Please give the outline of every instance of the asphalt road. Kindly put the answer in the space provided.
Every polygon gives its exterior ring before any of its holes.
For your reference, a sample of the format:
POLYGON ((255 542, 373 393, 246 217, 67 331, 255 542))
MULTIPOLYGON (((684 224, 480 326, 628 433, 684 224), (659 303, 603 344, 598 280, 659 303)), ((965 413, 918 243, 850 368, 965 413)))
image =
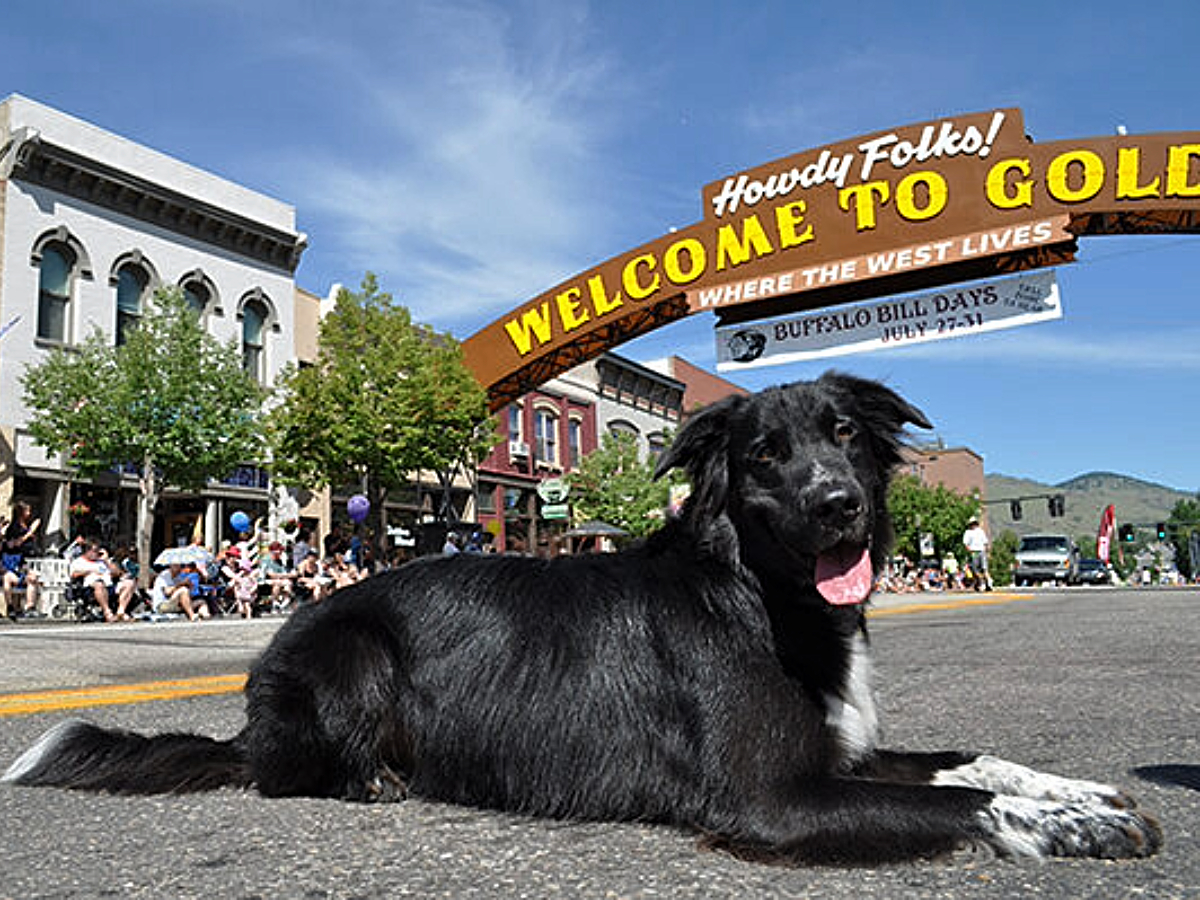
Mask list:
MULTIPOLYGON (((817 898, 1199 898, 1200 877, 1200 592, 1088 590, 1043 592, 1026 599, 978 596, 961 605, 946 598, 881 600, 873 625, 879 698, 888 744, 921 749, 970 746, 1059 773, 1123 784, 1160 817, 1168 842, 1160 856, 1139 862, 1059 861, 1035 864, 966 856, 942 862, 863 869, 788 869, 760 866, 697 850, 693 836, 662 827, 544 822, 418 801, 379 807, 313 800, 272 800, 234 790, 184 797, 123 798, 4 786, 0 791, 0 898, 352 898, 358 897, 817 898)), ((129 703, 118 689, 94 694, 96 707, 74 712, 21 712, 9 694, 54 688, 156 681, 168 696, 199 677, 238 674, 277 625, 269 622, 55 628, 29 625, 0 627, 0 765, 5 765, 47 727, 70 714, 142 731, 195 730, 224 738, 241 728, 241 701, 228 678, 203 680, 220 694, 129 703)))

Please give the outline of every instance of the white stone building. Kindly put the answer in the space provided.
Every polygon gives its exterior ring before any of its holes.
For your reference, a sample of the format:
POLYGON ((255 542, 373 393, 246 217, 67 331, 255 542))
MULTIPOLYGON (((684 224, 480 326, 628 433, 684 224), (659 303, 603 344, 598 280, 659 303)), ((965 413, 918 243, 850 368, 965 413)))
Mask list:
POLYGON ((598 435, 627 433, 636 439, 640 455, 657 457, 681 423, 685 384, 675 378, 613 353, 607 353, 594 360, 580 365, 560 375, 548 384, 581 390, 592 398, 595 404, 598 435))
MULTIPOLYGON (((0 511, 7 515, 15 498, 29 500, 43 519, 48 544, 62 539, 69 504, 86 500, 107 537, 130 534, 134 481, 118 474, 86 484, 71 484, 61 465, 32 442, 25 430, 28 418, 19 387, 22 373, 54 347, 72 346, 96 329, 115 340, 135 321, 154 288, 179 284, 216 338, 239 341, 245 365, 265 384, 271 384, 282 365, 295 357, 295 273, 306 239, 296 228, 295 208, 16 94, 0 102, 0 511)), ((213 486, 201 497, 167 496, 162 542, 170 542, 203 511, 211 547, 219 537, 217 530, 233 508, 264 511, 268 493, 264 474, 249 467, 228 483, 213 486)))

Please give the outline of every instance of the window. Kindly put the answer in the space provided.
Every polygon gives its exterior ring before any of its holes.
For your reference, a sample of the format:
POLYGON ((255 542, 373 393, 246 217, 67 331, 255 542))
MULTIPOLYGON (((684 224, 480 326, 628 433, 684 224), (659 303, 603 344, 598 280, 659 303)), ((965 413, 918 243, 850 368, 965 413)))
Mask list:
POLYGON ((183 293, 188 306, 198 317, 203 315, 211 299, 211 295, 207 287, 202 283, 193 281, 183 285, 183 293))
POLYGON ((249 300, 242 308, 242 350, 243 370, 261 383, 264 378, 265 339, 268 311, 264 304, 257 300, 249 300))
POLYGON ((178 282, 187 305, 203 320, 210 315, 223 316, 224 312, 219 303, 219 298, 216 286, 210 277, 201 269, 197 268, 188 272, 181 276, 178 282))
POLYGON ((143 311, 143 302, 151 280, 143 268, 132 263, 121 266, 116 275, 116 345, 124 345, 131 330, 137 326, 143 311))
POLYGON ((522 440, 523 431, 522 422, 522 408, 516 404, 508 406, 508 439, 514 442, 518 442, 522 440))
POLYGON ((499 486, 495 483, 481 480, 478 485, 477 500, 477 509, 480 514, 495 514, 497 510, 496 497, 499 486))
POLYGON ((39 293, 37 335, 39 339, 65 344, 69 338, 69 318, 75 257, 69 248, 61 244, 55 244, 42 248, 39 266, 39 293))
POLYGON ((568 422, 568 464, 571 469, 576 469, 580 466, 581 455, 582 433, 582 421, 576 418, 570 418, 568 422))
POLYGON ((61 344, 69 343, 73 336, 73 301, 77 279, 92 280, 91 261, 82 243, 65 226, 61 225, 40 234, 31 247, 30 265, 38 271, 38 319, 35 333, 38 340, 61 344))
POLYGON ((558 462, 557 432, 558 426, 558 417, 555 412, 547 409, 537 409, 535 413, 535 436, 536 444, 535 457, 537 462, 556 466, 558 462))
POLYGON ((656 463, 666 448, 666 440, 663 434, 659 433, 655 433, 648 436, 648 443, 649 457, 651 461, 656 463))
POLYGON ((609 433, 615 438, 619 438, 623 435, 628 435, 636 442, 640 434, 636 426, 631 423, 621 420, 618 420, 609 422, 608 427, 609 433))

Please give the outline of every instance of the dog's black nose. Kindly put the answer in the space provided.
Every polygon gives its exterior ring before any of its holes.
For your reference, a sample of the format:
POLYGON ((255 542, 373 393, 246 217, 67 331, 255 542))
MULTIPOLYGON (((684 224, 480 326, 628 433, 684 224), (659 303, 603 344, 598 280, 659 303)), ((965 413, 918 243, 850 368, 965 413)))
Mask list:
POLYGON ((844 485, 830 485, 820 490, 814 500, 814 513, 823 524, 833 526, 847 525, 855 521, 863 512, 864 502, 862 494, 852 487, 844 485))

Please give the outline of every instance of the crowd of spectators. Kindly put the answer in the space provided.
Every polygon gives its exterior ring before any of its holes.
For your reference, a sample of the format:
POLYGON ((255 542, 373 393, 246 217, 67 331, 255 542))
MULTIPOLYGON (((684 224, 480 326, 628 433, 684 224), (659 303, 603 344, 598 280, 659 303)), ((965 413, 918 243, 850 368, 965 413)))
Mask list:
MULTIPOLYGON (((373 569, 369 547, 356 535, 346 535, 336 526, 325 540, 323 557, 306 529, 300 529, 288 545, 278 540, 260 543, 258 534, 241 534, 237 542, 224 541, 214 554, 198 544, 159 558, 148 591, 139 587, 140 566, 133 547, 105 548, 99 541, 77 534, 61 552, 69 579, 65 589, 73 600, 87 610, 88 616, 110 622, 181 617, 195 622, 218 616, 253 616, 268 613, 285 613, 302 604, 320 602, 337 589, 366 578, 373 569)), ((0 618, 45 618, 39 607, 40 578, 27 561, 38 556, 40 520, 34 519, 29 504, 17 502, 11 520, 0 519, 2 588, 0 618)))
POLYGON ((906 593, 960 591, 970 591, 980 589, 990 589, 985 574, 977 571, 970 561, 960 563, 953 553, 949 553, 940 560, 930 559, 915 563, 904 557, 896 557, 889 561, 876 583, 876 591, 882 593, 906 593))

